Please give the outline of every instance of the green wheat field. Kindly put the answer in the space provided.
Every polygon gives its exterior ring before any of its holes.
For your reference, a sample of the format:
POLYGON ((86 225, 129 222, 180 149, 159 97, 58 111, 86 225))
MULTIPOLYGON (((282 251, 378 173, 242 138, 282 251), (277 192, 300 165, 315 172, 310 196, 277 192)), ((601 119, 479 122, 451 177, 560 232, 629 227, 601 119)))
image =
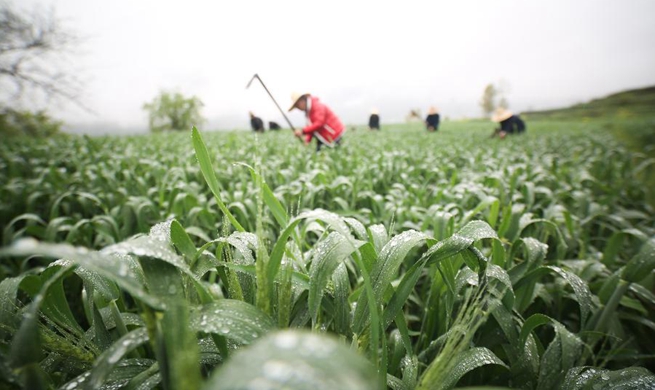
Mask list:
MULTIPOLYGON (((384 125, 381 133, 349 128, 343 147, 318 153, 301 145, 288 130, 268 133, 190 131, 146 136, 98 138, 63 136, 40 140, 11 138, 0 143, 0 388, 11 389, 432 389, 655 389, 655 214, 653 210, 653 147, 626 143, 616 131, 625 122, 529 120, 527 134, 502 140, 489 138, 494 124, 480 121, 444 122, 438 133, 426 133, 420 124, 384 125)), ((644 134, 652 130, 654 120, 640 121, 644 134)))

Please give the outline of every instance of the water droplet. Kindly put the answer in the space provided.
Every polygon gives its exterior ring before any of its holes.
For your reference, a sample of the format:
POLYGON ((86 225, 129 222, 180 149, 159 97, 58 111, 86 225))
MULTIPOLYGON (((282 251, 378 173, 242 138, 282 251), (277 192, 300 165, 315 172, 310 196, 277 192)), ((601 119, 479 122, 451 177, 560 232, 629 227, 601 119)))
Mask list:
POLYGON ((288 362, 276 360, 271 360, 264 363, 263 368, 263 372, 265 376, 269 379, 279 382, 285 382, 292 378, 294 374, 294 367, 289 364, 288 362))
POLYGON ((261 377, 259 377, 251 380, 248 384, 246 388, 250 390, 268 390, 274 388, 275 388, 275 384, 270 382, 265 378, 261 377))
POLYGON ((75 389, 78 385, 78 382, 76 381, 72 381, 74 382, 71 382, 63 388, 66 390, 71 390, 75 389))
POLYGON ((290 333, 283 333, 276 336, 274 342, 277 347, 284 349, 292 349, 296 347, 298 343, 298 338, 294 335, 290 333))
POLYGON ((107 362, 110 364, 114 364, 119 361, 122 355, 123 350, 121 349, 120 349, 116 351, 107 359, 107 362))
POLYGON ((119 268, 118 272, 119 276, 123 277, 127 276, 128 268, 126 264, 125 263, 121 263, 119 267, 119 268))

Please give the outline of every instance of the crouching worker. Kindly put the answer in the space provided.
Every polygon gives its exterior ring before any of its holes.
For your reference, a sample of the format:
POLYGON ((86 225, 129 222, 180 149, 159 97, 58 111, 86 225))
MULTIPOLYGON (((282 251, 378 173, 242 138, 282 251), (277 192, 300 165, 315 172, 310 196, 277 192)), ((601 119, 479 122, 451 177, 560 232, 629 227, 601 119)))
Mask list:
POLYGON ((309 144, 313 138, 316 138, 317 144, 316 150, 319 151, 324 145, 331 148, 335 147, 341 143, 345 128, 339 118, 335 115, 331 109, 324 104, 316 97, 312 96, 308 93, 302 94, 292 93, 292 105, 289 110, 290 111, 296 108, 304 112, 307 119, 307 126, 300 130, 295 130, 295 136, 300 137, 305 136, 305 143, 309 144))
POLYGON ((503 139, 509 134, 520 134, 525 132, 526 127, 524 122, 518 115, 514 115, 511 111, 503 108, 498 108, 492 116, 491 120, 500 124, 500 127, 495 129, 492 137, 498 136, 499 138, 503 139))
POLYGON ((256 116, 253 112, 249 112, 250 118, 251 127, 254 132, 264 132, 264 125, 262 119, 256 116))

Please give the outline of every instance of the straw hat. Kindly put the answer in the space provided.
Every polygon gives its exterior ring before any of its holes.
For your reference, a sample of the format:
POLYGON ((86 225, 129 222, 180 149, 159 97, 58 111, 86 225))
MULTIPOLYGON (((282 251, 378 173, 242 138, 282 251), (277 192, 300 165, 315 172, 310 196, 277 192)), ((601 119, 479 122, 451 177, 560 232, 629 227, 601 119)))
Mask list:
POLYGON ((434 106, 431 106, 428 111, 429 116, 430 115, 432 114, 436 114, 438 113, 438 109, 434 106))
POLYGON ((492 122, 501 122, 510 118, 513 114, 512 112, 504 108, 500 107, 498 107, 493 114, 491 118, 492 122))
POLYGON ((293 92, 291 95, 292 104, 288 111, 292 111, 295 107, 298 100, 304 96, 310 95, 311 94, 307 93, 302 94, 297 92, 293 92))
POLYGON ((378 109, 377 108, 373 108, 372 110, 371 108, 371 114, 374 115, 378 115, 379 113, 378 109))

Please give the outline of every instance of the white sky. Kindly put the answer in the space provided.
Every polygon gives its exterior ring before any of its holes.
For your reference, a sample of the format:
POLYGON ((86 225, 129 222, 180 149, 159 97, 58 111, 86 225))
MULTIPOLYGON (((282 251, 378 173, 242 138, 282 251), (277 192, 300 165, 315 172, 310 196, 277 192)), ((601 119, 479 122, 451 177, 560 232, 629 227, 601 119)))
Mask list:
MULTIPOLYGON (((625 89, 655 84, 655 0, 560 0, 538 1, 514 0, 389 1, 329 0, 322 1, 268 0, 257 1, 69 0, 19 0, 26 9, 51 5, 71 29, 88 38, 76 65, 88 80, 85 103, 98 113, 92 116, 74 108, 61 108, 52 113, 76 126, 102 124, 124 132, 147 127, 147 116, 141 107, 162 89, 176 89, 187 95, 197 95, 205 104, 203 112, 211 128, 248 128, 248 110, 253 110, 266 121, 285 122, 259 84, 246 91, 245 86, 254 73, 258 73, 283 107, 288 106, 292 90, 308 91, 322 98, 346 123, 365 123, 372 107, 379 108, 383 123, 402 121, 409 109, 437 105, 444 117, 480 116, 478 102, 486 83, 502 81, 509 86, 507 96, 511 108, 517 111, 566 105, 625 89)), ((303 123, 298 112, 290 117, 297 126, 303 123)))

